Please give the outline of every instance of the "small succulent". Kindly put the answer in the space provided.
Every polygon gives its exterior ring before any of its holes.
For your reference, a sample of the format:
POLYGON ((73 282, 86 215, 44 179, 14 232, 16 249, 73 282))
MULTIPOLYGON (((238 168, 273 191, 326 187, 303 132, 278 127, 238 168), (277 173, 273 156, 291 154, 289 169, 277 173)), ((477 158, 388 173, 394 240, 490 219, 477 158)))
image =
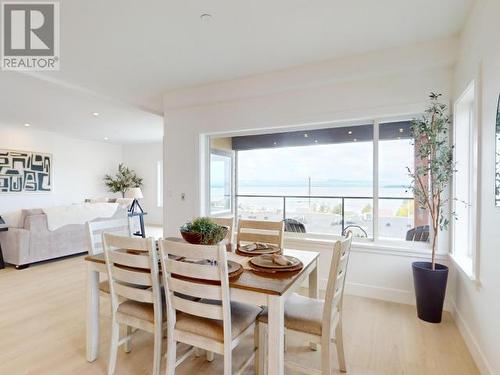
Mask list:
POLYGON ((181 232, 185 232, 198 233, 201 235, 201 244, 207 245, 216 244, 222 241, 225 237, 227 233, 227 228, 223 226, 217 224, 213 222, 210 218, 206 217, 199 217, 190 222, 183 225, 180 229, 181 232))

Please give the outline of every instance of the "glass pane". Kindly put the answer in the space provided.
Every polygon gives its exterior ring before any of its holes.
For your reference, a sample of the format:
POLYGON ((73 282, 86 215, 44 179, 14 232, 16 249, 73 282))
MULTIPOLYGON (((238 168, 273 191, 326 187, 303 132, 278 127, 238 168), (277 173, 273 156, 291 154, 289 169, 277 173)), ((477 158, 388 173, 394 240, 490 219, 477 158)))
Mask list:
POLYGON ((364 199, 346 198, 344 201, 344 229, 352 231, 354 237, 365 238, 373 238, 373 199, 364 199))
POLYGON ((283 199, 279 197, 275 198, 261 197, 254 197, 238 196, 237 201, 237 205, 238 219, 262 220, 277 221, 283 220, 283 199))
POLYGON ((210 214, 213 215, 231 211, 231 194, 232 186, 231 188, 232 174, 232 157, 230 154, 226 155, 211 153, 210 170, 210 214))
POLYGON ((300 225, 301 223, 304 232, 309 233, 331 234, 340 235, 342 232, 342 200, 335 198, 294 198, 286 197, 286 218, 289 222, 300 225))
POLYGON ((404 240, 408 231, 414 227, 414 202, 413 198, 405 199, 389 199, 379 198, 379 238, 399 239, 404 240))
MULTIPOLYGON (((418 228, 426 228, 429 222, 429 216, 426 210, 415 207, 413 193, 410 188, 411 182, 409 175, 409 169, 413 171, 417 162, 415 151, 414 142, 411 136, 410 122, 380 124, 380 134, 384 135, 379 142, 379 239, 388 239, 406 240, 418 228)), ((428 238, 428 234, 424 238, 428 238)))
POLYGON ((274 143, 274 147, 239 150, 237 159, 238 213, 241 217, 259 218, 263 216, 272 217, 282 220, 283 206, 285 196, 285 211, 287 222, 293 223, 308 233, 329 234, 342 234, 342 197, 355 199, 346 202, 349 206, 349 221, 362 227, 361 233, 366 232, 370 238, 373 234, 372 204, 373 190, 373 143, 371 139, 373 128, 369 125, 362 128, 364 133, 368 132, 368 136, 358 137, 356 127, 336 128, 338 138, 332 139, 321 138, 315 139, 312 132, 299 135, 311 145, 293 147, 281 145, 278 137, 274 143))

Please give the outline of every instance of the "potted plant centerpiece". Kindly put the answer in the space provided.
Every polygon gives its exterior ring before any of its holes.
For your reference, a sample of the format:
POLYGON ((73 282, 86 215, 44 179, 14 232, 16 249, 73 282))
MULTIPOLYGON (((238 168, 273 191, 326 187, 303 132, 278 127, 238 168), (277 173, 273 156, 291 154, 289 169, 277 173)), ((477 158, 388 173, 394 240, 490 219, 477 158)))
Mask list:
POLYGON ((413 170, 408 168, 415 199, 421 209, 426 209, 430 216, 432 254, 430 262, 414 262, 412 265, 418 317, 425 321, 435 323, 441 322, 442 312, 446 289, 448 273, 448 266, 436 263, 436 249, 439 232, 446 229, 449 224, 449 213, 445 208, 448 202, 444 194, 455 171, 455 164, 453 158, 453 146, 449 145, 448 130, 451 120, 448 114, 446 105, 439 102, 440 94, 430 93, 430 105, 421 119, 412 121, 412 130, 416 155, 420 162, 413 170))
POLYGON ((181 234, 185 241, 193 244, 214 245, 222 241, 226 236, 228 231, 227 227, 216 224, 209 217, 200 217, 183 225, 180 229, 181 234))

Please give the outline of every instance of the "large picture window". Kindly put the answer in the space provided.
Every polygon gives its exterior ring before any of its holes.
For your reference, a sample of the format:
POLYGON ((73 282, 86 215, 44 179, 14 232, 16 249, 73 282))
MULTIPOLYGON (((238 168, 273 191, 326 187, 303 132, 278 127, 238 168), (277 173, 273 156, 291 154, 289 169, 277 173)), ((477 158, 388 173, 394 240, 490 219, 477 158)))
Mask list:
MULTIPOLYGON (((408 168, 413 169, 417 161, 415 156, 414 141, 411 137, 411 121, 376 123, 293 132, 231 137, 231 147, 235 152, 234 175, 234 211, 238 218, 260 220, 285 220, 286 231, 309 235, 338 236, 350 229, 357 238, 381 241, 392 240, 428 242, 429 237, 428 214, 415 206, 413 194, 409 189, 410 183, 408 168)), ((227 208, 230 203, 223 200, 222 178, 224 169, 221 158, 211 153, 211 212, 227 208)), ((226 169, 230 162, 227 158, 226 169)))

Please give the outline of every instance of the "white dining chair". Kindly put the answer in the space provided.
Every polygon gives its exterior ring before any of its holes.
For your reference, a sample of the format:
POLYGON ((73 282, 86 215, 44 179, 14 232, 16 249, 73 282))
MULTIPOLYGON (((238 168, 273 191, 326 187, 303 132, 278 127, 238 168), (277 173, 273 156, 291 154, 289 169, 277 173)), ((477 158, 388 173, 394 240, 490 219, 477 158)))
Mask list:
POLYGON ((254 243, 256 242, 268 244, 276 246, 282 249, 283 247, 284 221, 269 221, 247 220, 239 220, 237 238, 237 245, 240 246, 247 243, 254 243))
POLYGON ((224 355, 224 375, 241 374, 255 356, 255 351, 238 370, 232 371, 232 351, 240 342, 243 336, 248 332, 254 332, 256 326, 255 322, 258 315, 261 311, 259 307, 230 301, 227 258, 225 246, 223 242, 217 245, 193 245, 177 239, 168 239, 160 241, 160 256, 165 294, 167 317, 167 375, 174 375, 176 367, 190 355, 191 351, 179 358, 176 357, 176 343, 180 342, 212 352, 224 355), (188 300, 177 296, 176 293, 202 299, 188 300), (189 262, 179 260, 175 257, 185 257, 189 262), (215 265, 210 264, 207 260, 216 261, 215 265))
MULTIPOLYGON (((333 346, 335 345, 337 353, 340 371, 346 373, 346 365, 343 341, 342 326, 342 311, 343 295, 352 238, 352 233, 349 232, 346 237, 336 242, 334 246, 326 293, 325 300, 313 299, 296 294, 292 294, 285 303, 285 334, 299 334, 306 337, 311 343, 320 344, 321 348, 321 371, 302 367, 293 362, 285 361, 285 366, 304 373, 319 373, 323 375, 331 375, 333 370, 332 364, 333 356, 333 346)), ((268 317, 266 308, 258 318, 259 332, 259 343, 258 347, 260 368, 263 374, 263 367, 266 361, 265 355, 267 342, 266 338, 268 317)))
POLYGON ((233 246, 232 248, 234 233, 234 218, 232 217, 211 217, 210 219, 215 223, 219 225, 228 227, 228 232, 225 238, 227 242, 227 246, 228 252, 230 248, 232 252, 233 250, 234 252, 233 246))
POLYGON ((108 368, 108 375, 114 374, 116 366, 118 348, 121 344, 126 344, 126 351, 130 351, 130 344, 133 333, 133 329, 146 331, 154 335, 153 375, 159 375, 162 356, 162 345, 163 331, 165 327, 162 303, 158 257, 153 238, 125 237, 107 233, 103 233, 103 245, 110 288, 112 315, 110 350, 108 368), (127 333, 125 337, 120 338, 120 325, 126 325, 127 333))
MULTIPOLYGON (((101 221, 87 222, 86 227, 88 250, 89 255, 97 255, 103 253, 102 234, 105 233, 110 233, 132 237, 132 229, 130 221, 128 217, 125 218, 101 221)), ((109 283, 107 279, 99 282, 99 288, 103 295, 109 295, 109 283)))

